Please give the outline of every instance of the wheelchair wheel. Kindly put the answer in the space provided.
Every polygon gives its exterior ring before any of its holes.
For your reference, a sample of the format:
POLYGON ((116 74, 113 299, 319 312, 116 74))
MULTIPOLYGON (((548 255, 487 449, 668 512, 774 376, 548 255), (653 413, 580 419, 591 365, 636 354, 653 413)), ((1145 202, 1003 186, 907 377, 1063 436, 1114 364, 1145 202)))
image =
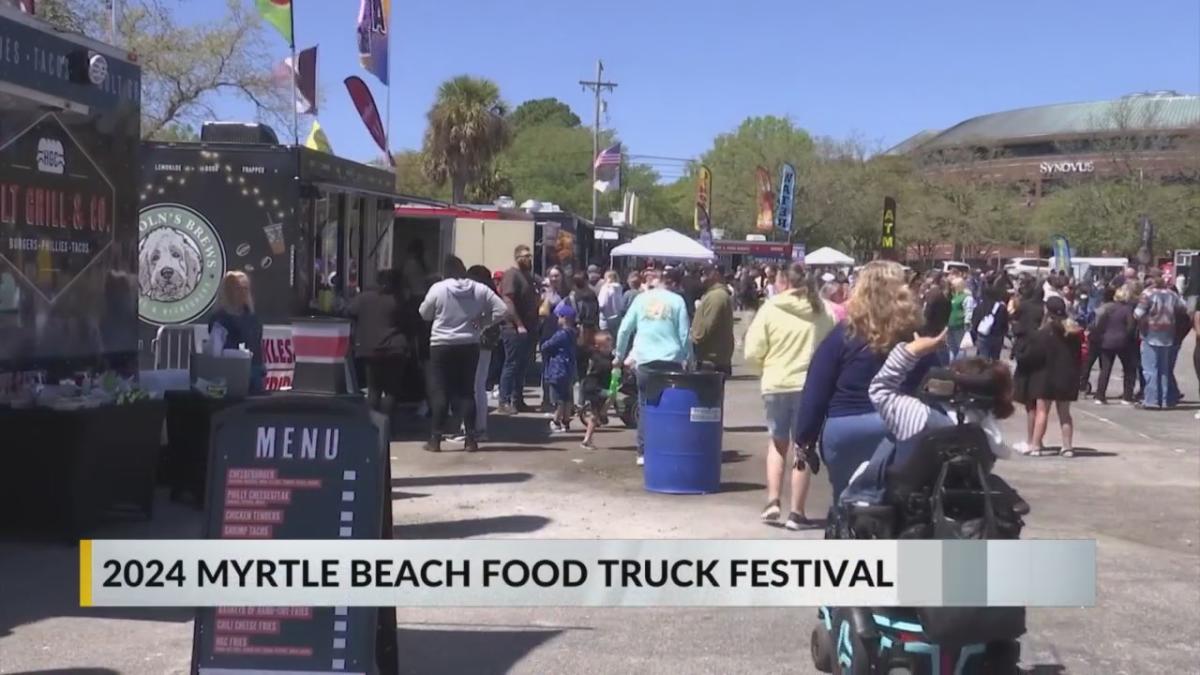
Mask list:
POLYGON ((832 636, 821 624, 813 628, 810 640, 810 647, 811 655, 815 668, 822 673, 832 673, 834 666, 834 648, 832 636))
POLYGON ((638 414, 638 406, 635 399, 632 403, 627 403, 621 406, 620 418, 625 426, 630 429, 636 429, 639 423, 638 414))

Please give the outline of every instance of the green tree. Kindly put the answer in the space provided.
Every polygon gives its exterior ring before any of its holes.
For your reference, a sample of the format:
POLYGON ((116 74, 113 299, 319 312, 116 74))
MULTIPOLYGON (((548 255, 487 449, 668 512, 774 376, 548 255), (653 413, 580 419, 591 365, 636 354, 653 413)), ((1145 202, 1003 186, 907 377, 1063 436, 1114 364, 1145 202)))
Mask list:
POLYGON ((528 199, 552 202, 569 211, 581 214, 590 212, 591 197, 590 160, 592 149, 591 133, 587 129, 546 125, 526 129, 517 135, 500 160, 506 175, 511 179, 518 203, 528 199))
POLYGON ((531 99, 520 104, 509 116, 509 123, 515 135, 531 127, 546 125, 565 127, 579 127, 581 123, 580 118, 572 112, 569 106, 555 98, 531 99))
POLYGON ((756 167, 762 166, 771 174, 773 182, 777 182, 780 166, 785 162, 791 162, 799 170, 813 159, 813 141, 805 131, 797 127, 788 119, 774 116, 749 117, 734 131, 716 136, 711 149, 702 155, 702 161, 713 173, 712 218, 714 227, 724 228, 735 235, 754 230, 757 213, 756 167))
POLYGON ((448 80, 439 87, 436 99, 429 112, 423 147, 424 170, 427 176, 438 185, 450 182, 452 202, 463 203, 469 185, 493 170, 492 161, 510 142, 510 128, 505 116, 507 108, 501 97, 498 86, 490 80, 463 75, 448 80))
MULTIPOLYGON (((193 127, 205 119, 215 118, 214 104, 231 96, 254 105, 258 118, 286 129, 291 125, 291 91, 272 76, 271 65, 276 61, 269 47, 276 36, 242 0, 225 0, 226 10, 210 21, 182 20, 181 15, 182 0, 124 0, 117 29, 116 43, 136 54, 142 69, 142 137, 174 140, 179 127, 193 127)), ((109 35, 110 17, 109 0, 40 0, 37 4, 38 14, 61 28, 105 39, 109 35)))
POLYGON ((444 184, 440 186, 428 178, 423 169, 423 156, 420 151, 406 150, 394 153, 395 167, 396 189, 399 194, 438 200, 450 200, 449 190, 444 184))

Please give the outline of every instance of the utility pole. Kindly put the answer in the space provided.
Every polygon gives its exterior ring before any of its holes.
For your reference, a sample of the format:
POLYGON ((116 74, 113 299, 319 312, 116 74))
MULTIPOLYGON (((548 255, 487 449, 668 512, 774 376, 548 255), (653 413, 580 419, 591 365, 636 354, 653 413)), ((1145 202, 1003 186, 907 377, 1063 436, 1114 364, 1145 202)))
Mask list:
POLYGON ((595 93, 595 102, 593 136, 592 199, 592 224, 596 223, 598 216, 598 196, 594 185, 597 179, 596 159, 600 151, 599 145, 600 119, 602 103, 602 91, 612 91, 618 85, 614 82, 604 82, 603 77, 604 67, 602 61, 598 60, 595 81, 579 81, 585 90, 590 89, 595 93))

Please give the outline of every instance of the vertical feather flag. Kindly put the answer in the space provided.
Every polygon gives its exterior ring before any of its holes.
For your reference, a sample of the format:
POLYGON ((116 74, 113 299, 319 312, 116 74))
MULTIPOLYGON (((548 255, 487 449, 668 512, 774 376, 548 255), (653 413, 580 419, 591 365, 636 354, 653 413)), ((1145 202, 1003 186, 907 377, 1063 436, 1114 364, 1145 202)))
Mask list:
POLYGON ((703 231, 711 228, 711 211, 712 177, 711 170, 705 165, 701 165, 698 170, 694 214, 694 228, 698 231, 703 231))
POLYGON ((395 167, 395 160, 388 148, 387 135, 374 99, 365 82, 357 76, 350 76, 344 81, 353 103, 373 139, 386 156, 391 165, 395 167))
POLYGON ((777 199, 775 218, 776 227, 784 232, 791 232, 793 217, 793 205, 795 189, 795 169, 791 164, 785 163, 781 168, 780 190, 777 199))
POLYGON ((884 198, 884 207, 883 212, 880 245, 880 257, 883 259, 894 259, 896 247, 895 229, 896 221, 896 203, 894 198, 889 196, 884 198))
POLYGON ((774 204, 775 198, 771 183, 770 173, 763 166, 757 166, 756 171, 756 178, 758 189, 758 211, 756 225, 758 230, 771 231, 774 227, 774 204))
POLYGON ((279 31, 290 45, 294 44, 292 29, 292 0, 256 0, 257 7, 262 17, 279 31))
POLYGON ((1054 268, 1058 271, 1067 272, 1071 271, 1071 255, 1069 243, 1066 237, 1062 235, 1056 235, 1052 237, 1052 246, 1055 262, 1054 268))
POLYGON ((357 29, 359 57, 362 66, 369 72, 377 77, 385 86, 389 86, 389 68, 388 64, 389 40, 390 0, 361 0, 357 29))

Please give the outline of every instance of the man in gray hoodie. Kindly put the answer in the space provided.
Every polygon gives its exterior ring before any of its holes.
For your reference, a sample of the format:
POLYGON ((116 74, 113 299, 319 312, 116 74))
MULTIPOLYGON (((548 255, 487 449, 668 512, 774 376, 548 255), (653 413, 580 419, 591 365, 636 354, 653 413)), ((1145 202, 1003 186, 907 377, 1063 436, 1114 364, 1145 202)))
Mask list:
POLYGON ((502 299, 491 289, 466 277, 466 268, 459 258, 450 255, 445 262, 446 279, 435 284, 430 288, 420 306, 420 315, 427 321, 432 321, 429 373, 429 391, 431 414, 431 434, 425 450, 439 453, 449 402, 462 417, 466 433, 465 450, 471 453, 477 449, 474 379, 480 350, 480 339, 482 331, 507 317, 508 310, 502 299))

